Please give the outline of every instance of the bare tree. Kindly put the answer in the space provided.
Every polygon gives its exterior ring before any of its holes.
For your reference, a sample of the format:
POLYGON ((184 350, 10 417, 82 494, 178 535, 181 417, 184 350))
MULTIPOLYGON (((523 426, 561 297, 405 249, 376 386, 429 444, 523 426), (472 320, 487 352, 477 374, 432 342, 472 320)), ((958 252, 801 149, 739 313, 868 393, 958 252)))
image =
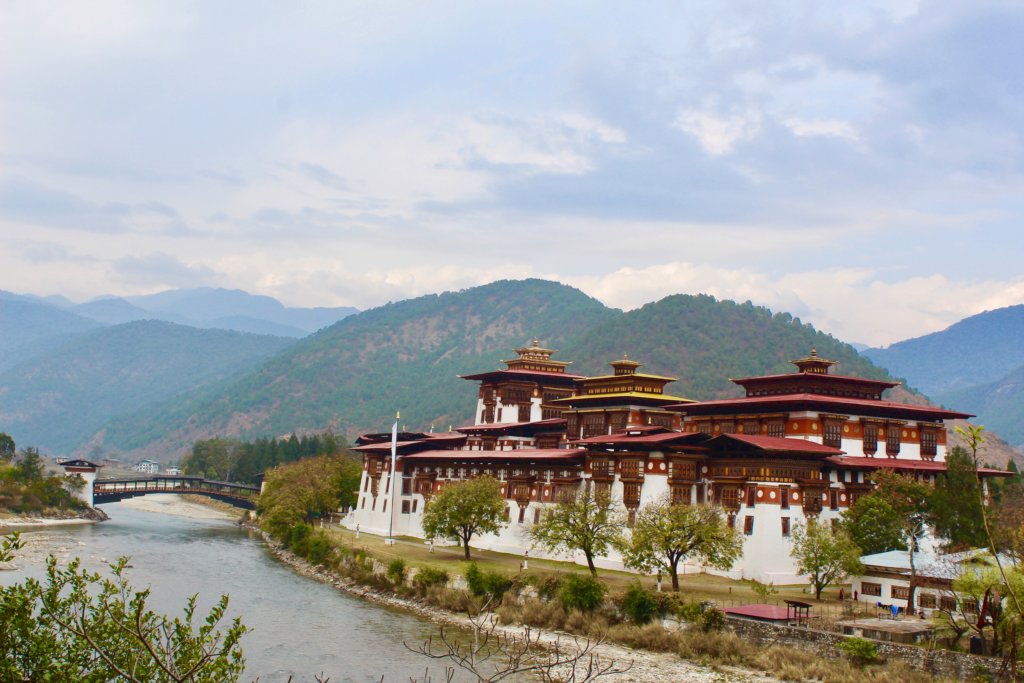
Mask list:
MULTIPOLYGON (((621 667, 615 659, 603 659, 596 650, 605 638, 594 640, 576 637, 566 638, 559 637, 550 645, 542 643, 542 632, 525 626, 520 634, 509 634, 499 628, 497 616, 492 613, 483 611, 470 617, 471 639, 466 643, 442 627, 436 637, 432 636, 420 646, 412 647, 406 643, 406 647, 431 659, 449 662, 474 676, 478 683, 494 683, 515 675, 533 674, 545 683, 587 683, 601 677, 628 672, 633 662, 621 667)), ((447 682, 452 680, 455 669, 449 666, 446 670, 447 682)))

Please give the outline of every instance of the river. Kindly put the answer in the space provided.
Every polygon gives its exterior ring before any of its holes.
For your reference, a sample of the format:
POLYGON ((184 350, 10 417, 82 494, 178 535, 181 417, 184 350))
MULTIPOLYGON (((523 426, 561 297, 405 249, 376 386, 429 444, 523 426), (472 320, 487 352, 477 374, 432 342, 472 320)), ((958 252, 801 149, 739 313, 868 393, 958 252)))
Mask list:
MULTIPOLYGON (((135 501, 102 506, 111 519, 100 524, 60 527, 25 533, 26 539, 37 533, 61 560, 78 555, 90 569, 99 569, 123 554, 131 557, 128 576, 134 587, 152 587, 151 607, 167 614, 178 614, 188 595, 199 593, 199 622, 223 592, 230 595, 229 616, 239 616, 252 631, 243 638, 247 667, 242 682, 283 683, 293 676, 295 683, 313 681, 313 675, 323 672, 332 682, 364 683, 409 681, 410 676, 422 677, 428 660, 405 649, 402 641, 419 644, 436 628, 430 623, 413 615, 372 604, 298 574, 272 556, 261 537, 218 515, 203 514, 201 505, 189 516, 138 509, 135 501)), ((0 572, 0 584, 8 585, 29 576, 41 577, 45 571, 42 556, 30 554, 17 562, 19 570, 0 572)), ((146 496, 146 508, 161 509, 152 502, 165 501, 167 512, 187 510, 189 506, 169 496, 146 496)), ((433 681, 444 680, 436 666, 430 667, 433 681)))

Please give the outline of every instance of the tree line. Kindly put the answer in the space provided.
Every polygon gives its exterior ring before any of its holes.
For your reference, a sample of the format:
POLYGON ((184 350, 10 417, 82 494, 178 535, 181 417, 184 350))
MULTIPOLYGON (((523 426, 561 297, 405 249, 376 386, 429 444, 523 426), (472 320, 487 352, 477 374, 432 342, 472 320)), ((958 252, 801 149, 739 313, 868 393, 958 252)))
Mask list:
POLYGON ((20 514, 28 513, 59 512, 82 509, 85 505, 74 495, 85 484, 78 475, 47 474, 43 457, 36 447, 27 447, 19 451, 13 437, 0 431, 0 509, 20 514))
POLYGON ((285 438, 261 438, 251 441, 220 437, 195 442, 191 451, 182 461, 183 472, 216 480, 255 484, 265 472, 277 466, 316 456, 346 454, 350 447, 346 438, 330 432, 298 436, 294 433, 285 438))

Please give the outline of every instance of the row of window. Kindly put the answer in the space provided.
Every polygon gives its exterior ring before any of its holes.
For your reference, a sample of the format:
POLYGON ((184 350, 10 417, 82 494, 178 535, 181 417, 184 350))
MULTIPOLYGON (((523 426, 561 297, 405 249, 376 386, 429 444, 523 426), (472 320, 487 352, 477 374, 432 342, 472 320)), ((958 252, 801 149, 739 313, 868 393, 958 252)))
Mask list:
MULTIPOLYGON (((755 518, 753 515, 745 515, 743 522, 743 533, 747 536, 752 536, 754 532, 755 518)), ((789 537, 791 530, 791 521, 789 517, 780 517, 781 527, 781 533, 783 537, 789 537)), ((727 518, 728 526, 735 529, 735 515, 729 515, 727 518)))
MULTIPOLYGON (((916 594, 917 607, 929 609, 940 609, 946 611, 955 611, 958 607, 956 598, 951 595, 939 595, 918 590, 916 594)), ((882 597, 882 584, 873 582, 861 582, 861 594, 865 596, 882 597)), ((909 600, 909 587, 905 586, 891 585, 888 597, 892 599, 909 600)), ((970 614, 977 613, 977 605, 970 601, 965 601, 962 606, 964 612, 970 614)))

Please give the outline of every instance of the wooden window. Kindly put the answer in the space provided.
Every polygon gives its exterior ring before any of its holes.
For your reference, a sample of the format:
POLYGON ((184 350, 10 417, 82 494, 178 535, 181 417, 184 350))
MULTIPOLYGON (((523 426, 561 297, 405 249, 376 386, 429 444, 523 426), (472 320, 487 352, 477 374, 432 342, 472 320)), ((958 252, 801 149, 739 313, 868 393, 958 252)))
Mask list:
POLYGON ((654 415, 648 417, 647 424, 654 426, 671 428, 673 419, 671 415, 654 415))
POLYGON ((881 583, 861 582, 861 594, 868 596, 881 597, 881 583))
POLYGON ((918 593, 917 596, 918 607, 923 608, 932 609, 936 608, 936 598, 935 594, 929 593, 918 593))
POLYGON ((412 491, 412 482, 411 478, 407 477, 403 477, 401 481, 401 495, 411 495, 412 491))
POLYGON ((583 420, 582 433, 584 438, 606 434, 607 430, 605 426, 605 417, 604 413, 587 413, 582 416, 583 420))
POLYGON ((363 497, 362 501, 361 502, 361 508, 364 509, 365 509, 366 505, 366 497, 363 497))
MULTIPOLYGON (((594 482, 594 494, 598 497, 609 496, 611 484, 605 481, 594 482)), ((562 495, 568 494, 570 497, 573 495, 571 491, 566 490, 562 495)))
POLYGON ((534 524, 538 524, 541 519, 541 510, 539 506, 534 509, 534 513, 533 522, 534 524))
POLYGON ((935 430, 931 429, 922 429, 920 433, 921 435, 921 443, 920 445, 922 458, 927 459, 933 459, 937 454, 937 434, 935 430))
POLYGON ((746 488, 746 494, 745 492, 746 499, 746 503, 747 507, 755 507, 756 503, 756 495, 757 489, 756 485, 751 485, 746 488))
POLYGON ((955 596, 945 595, 941 595, 939 599, 939 609, 949 612, 953 612, 957 610, 957 602, 955 596))
POLYGON ((781 517, 781 530, 782 536, 786 537, 790 536, 790 517, 781 517))
POLYGON ((781 421, 773 421, 768 423, 767 436, 772 437, 781 438, 785 437, 785 422, 781 421))
POLYGON ((978 603, 975 601, 969 599, 965 599, 960 605, 962 610, 966 614, 973 615, 977 615, 979 611, 978 603))
POLYGON ((836 489, 829 489, 829 505, 831 510, 838 510, 839 506, 839 491, 836 489))
POLYGON ((386 512, 387 510, 387 504, 388 502, 386 498, 383 502, 382 511, 382 512, 386 512))
POLYGON ((483 417, 482 422, 486 424, 494 423, 495 406, 491 405, 485 405, 483 412, 483 417))
POLYGON ((741 430, 744 435, 759 435, 761 432, 759 421, 752 421, 748 420, 741 423, 741 430))
POLYGON ((779 486, 780 506, 781 509, 789 509, 790 505, 790 490, 788 486, 779 486))
POLYGON ((753 535, 754 525, 754 515, 746 515, 744 519, 744 534, 748 536, 753 535))
POLYGON ((623 504, 628 508, 634 510, 639 507, 640 499, 640 484, 625 484, 623 487, 623 504))
POLYGON ((720 423, 720 433, 724 434, 728 434, 735 433, 735 423, 732 421, 725 421, 720 423))
POLYGON ((611 461, 607 458, 596 458, 591 461, 591 468, 592 476, 596 478, 614 478, 614 469, 611 461))
POLYGON ((863 424, 862 429, 863 433, 862 442, 862 449, 864 454, 869 457, 874 455, 877 451, 878 441, 878 426, 874 424, 863 424))
POLYGON ((680 504, 687 505, 691 503, 691 487, 688 485, 671 485, 671 501, 674 506, 680 504))
POLYGON ((522 506, 519 509, 519 515, 518 522, 519 524, 523 524, 525 520, 525 517, 526 507, 522 506))
POLYGON ((890 588, 890 596, 892 599, 907 600, 909 597, 909 587, 903 586, 892 585, 890 588))
POLYGON ((704 420, 697 422, 694 426, 696 427, 696 431, 709 435, 713 434, 712 433, 712 423, 708 420, 704 420))
POLYGON ((403 500, 401 508, 401 514, 410 514, 410 502, 407 500, 403 500))
POLYGON ((888 425, 886 429, 886 452, 889 457, 896 457, 900 451, 900 437, 901 427, 898 425, 888 425))
POLYGON ((728 487, 720 490, 719 495, 719 502, 722 507, 727 510, 734 511, 739 509, 738 489, 734 487, 728 487))
POLYGON ((519 404, 518 411, 518 422, 529 422, 531 413, 531 404, 527 403, 519 404))
POLYGON ((623 431, 627 428, 628 412, 617 412, 610 415, 609 423, 612 432, 618 432, 623 431))
POLYGON ((417 513, 418 501, 417 499, 413 499, 412 501, 412 505, 411 509, 412 513, 417 513))
POLYGON ((842 441, 842 423, 837 420, 825 420, 823 427, 823 441, 824 445, 840 449, 842 441))
POLYGON ((642 477, 643 473, 642 464, 640 460, 633 459, 631 460, 623 460, 620 465, 620 478, 625 479, 629 478, 634 479, 642 477))

